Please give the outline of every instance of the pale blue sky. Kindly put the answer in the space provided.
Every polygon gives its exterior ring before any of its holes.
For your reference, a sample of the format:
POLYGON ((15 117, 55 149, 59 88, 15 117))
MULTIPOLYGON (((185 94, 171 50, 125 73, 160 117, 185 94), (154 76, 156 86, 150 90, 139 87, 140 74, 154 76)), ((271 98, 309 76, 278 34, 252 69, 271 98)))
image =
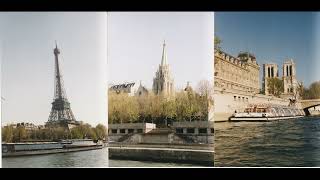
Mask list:
POLYGON ((148 89, 152 89, 152 82, 161 60, 162 50, 162 45, 165 38, 167 51, 167 60, 170 65, 171 71, 175 81, 175 86, 177 90, 185 87, 188 80, 194 88, 200 80, 205 79, 209 80, 213 74, 213 27, 214 25, 212 12, 118 12, 110 12, 108 19, 108 67, 109 71, 108 78, 110 83, 134 82, 139 83, 140 79, 148 89))
POLYGON ((2 103, 2 124, 6 124, 9 122, 32 122, 36 124, 43 124, 47 121, 51 108, 54 92, 54 56, 53 51, 55 39, 61 52, 60 57, 60 63, 66 92, 76 119, 95 125, 99 123, 107 124, 106 114, 107 110, 106 108, 107 70, 106 62, 107 55, 106 51, 107 47, 106 37, 107 31, 107 17, 105 12, 71 12, 67 13, 59 12, 26 12, 14 13, 2 12, 0 15, 0 44, 2 48, 1 84, 2 96, 6 99, 2 103))
POLYGON ((235 56, 237 55, 239 51, 244 51, 248 50, 256 55, 259 64, 261 68, 260 73, 260 78, 262 78, 262 63, 274 62, 278 64, 280 69, 279 73, 282 77, 282 65, 285 59, 290 58, 294 59, 297 69, 297 79, 303 82, 305 86, 309 86, 312 82, 320 80, 320 73, 319 69, 320 65, 320 54, 319 50, 320 44, 320 12, 215 12, 215 34, 219 36, 222 40, 222 49, 227 52, 235 56))

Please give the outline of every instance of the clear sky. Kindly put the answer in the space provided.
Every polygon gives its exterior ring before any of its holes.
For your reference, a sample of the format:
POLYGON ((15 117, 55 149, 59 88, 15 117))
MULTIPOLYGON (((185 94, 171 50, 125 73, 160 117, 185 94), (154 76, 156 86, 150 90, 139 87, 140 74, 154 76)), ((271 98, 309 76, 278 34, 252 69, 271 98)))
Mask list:
POLYGON ((54 94, 54 58, 53 49, 57 40, 60 51, 60 63, 67 96, 71 104, 71 107, 76 119, 95 125, 99 123, 107 124, 107 101, 106 97, 107 83, 107 50, 107 17, 105 12, 74 12, 70 13, 56 12, 26 12, 14 13, 2 12, 0 15, 0 45, 2 54, 1 75, 1 96, 6 99, 2 103, 2 125, 6 124, 10 122, 31 122, 38 125, 43 124, 47 121, 50 112, 54 94))
POLYGON ((277 63, 280 69, 279 73, 282 77, 282 65, 285 59, 290 58, 294 59, 297 69, 297 79, 303 82, 305 86, 309 86, 312 81, 320 80, 320 73, 319 69, 320 65, 320 54, 319 50, 320 44, 320 13, 310 12, 215 12, 215 34, 219 36, 222 41, 222 49, 230 54, 237 56, 239 51, 249 51, 256 55, 257 60, 260 66, 260 78, 262 79, 262 63, 274 62, 277 63))
POLYGON ((171 69, 171 73, 174 77, 176 89, 181 89, 185 87, 188 80, 194 88, 200 80, 204 79, 209 80, 213 73, 213 25, 213 12, 161 12, 111 12, 108 17, 108 63, 109 73, 108 77, 109 83, 137 82, 138 84, 141 79, 143 85, 150 89, 152 88, 152 82, 161 60, 163 40, 166 40, 167 60, 171 69))

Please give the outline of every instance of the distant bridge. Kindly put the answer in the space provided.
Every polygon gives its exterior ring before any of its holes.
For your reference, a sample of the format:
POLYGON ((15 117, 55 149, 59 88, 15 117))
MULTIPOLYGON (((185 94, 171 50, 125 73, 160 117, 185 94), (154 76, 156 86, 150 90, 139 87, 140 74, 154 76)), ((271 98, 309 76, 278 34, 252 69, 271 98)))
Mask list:
POLYGON ((310 113, 308 109, 313 107, 320 106, 320 99, 308 99, 304 100, 300 100, 297 102, 301 103, 301 106, 304 111, 305 111, 306 115, 310 115, 310 113))

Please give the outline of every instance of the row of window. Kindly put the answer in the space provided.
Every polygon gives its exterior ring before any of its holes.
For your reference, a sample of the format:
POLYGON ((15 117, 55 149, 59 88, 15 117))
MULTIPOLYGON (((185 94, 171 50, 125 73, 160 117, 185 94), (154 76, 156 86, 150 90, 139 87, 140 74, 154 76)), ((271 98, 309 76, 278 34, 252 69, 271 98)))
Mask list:
POLYGON ((248 97, 246 97, 234 96, 234 101, 239 101, 248 102, 249 101, 248 97))
MULTIPOLYGON (((199 128, 198 131, 199 134, 209 134, 210 131, 213 135, 214 132, 214 130, 212 127, 208 133, 208 129, 206 128, 199 128)), ((187 131, 186 133, 190 134, 194 134, 195 132, 195 128, 187 128, 186 131, 187 131)), ((179 134, 183 134, 184 132, 183 133, 183 128, 176 128, 176 133, 179 134)))
MULTIPOLYGON (((118 130, 119 129, 111 129, 111 133, 113 134, 117 134, 118 130)), ((120 129, 119 132, 120 130, 120 134, 125 134, 126 133, 126 129, 120 129)), ((134 129, 128 129, 128 133, 131 134, 129 133, 134 133, 134 129)), ((143 129, 137 129, 137 133, 142 133, 143 131, 143 129)))

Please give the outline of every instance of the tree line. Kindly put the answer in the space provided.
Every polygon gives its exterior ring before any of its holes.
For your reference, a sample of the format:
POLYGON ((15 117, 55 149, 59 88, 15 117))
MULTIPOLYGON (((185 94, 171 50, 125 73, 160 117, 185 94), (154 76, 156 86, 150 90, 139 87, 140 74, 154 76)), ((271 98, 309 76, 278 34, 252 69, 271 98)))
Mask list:
POLYGON ((305 99, 319 99, 320 97, 320 81, 315 81, 317 82, 314 82, 308 87, 303 88, 303 94, 302 98, 305 99))
POLYGON ((9 125, 2 127, 2 142, 6 142, 9 143, 13 142, 36 141, 56 141, 62 139, 87 139, 85 138, 96 140, 104 140, 107 136, 107 128, 103 125, 99 123, 96 127, 92 127, 88 124, 82 124, 78 126, 71 129, 70 130, 62 127, 52 128, 48 128, 40 129, 36 128, 32 129, 28 129, 23 126, 14 127, 13 125, 9 125))
POLYGON ((174 97, 166 97, 162 95, 156 95, 150 92, 146 95, 138 96, 130 96, 125 93, 118 94, 112 91, 108 91, 108 119, 109 123, 136 123, 140 122, 145 123, 155 123, 160 126, 165 126, 169 123, 175 121, 183 121, 208 120, 208 104, 211 99, 210 93, 211 93, 213 89, 208 81, 203 80, 198 83, 196 90, 189 88, 184 89, 175 93, 174 97))
MULTIPOLYGON (((319 99, 320 97, 320 81, 315 81, 317 82, 313 82, 309 87, 303 87, 302 83, 298 85, 295 93, 294 96, 298 96, 302 99, 319 99)), ((282 80, 278 78, 268 78, 268 84, 267 86, 269 93, 277 97, 281 97, 280 96, 284 91, 283 84, 283 80, 282 80)), ((293 92, 294 92, 292 89, 290 90, 293 92)))

